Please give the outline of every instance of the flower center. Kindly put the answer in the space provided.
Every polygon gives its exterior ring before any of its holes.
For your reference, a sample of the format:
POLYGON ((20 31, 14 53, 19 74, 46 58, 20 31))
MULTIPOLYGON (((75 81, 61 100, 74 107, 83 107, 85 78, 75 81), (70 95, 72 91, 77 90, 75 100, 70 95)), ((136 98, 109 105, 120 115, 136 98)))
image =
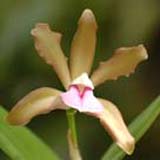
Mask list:
POLYGON ((78 110, 81 112, 91 112, 89 113, 101 112, 103 110, 103 106, 101 104, 96 98, 93 93, 94 86, 93 85, 91 80, 89 79, 87 74, 85 73, 83 73, 83 74, 73 81, 69 87, 68 91, 64 93, 61 94, 62 101, 68 106, 78 110))
POLYGON ((93 90, 94 88, 93 84, 89 77, 88 78, 88 74, 86 73, 82 73, 80 76, 73 80, 70 86, 71 86, 75 85, 79 87, 79 90, 83 90, 86 86, 87 87, 93 90))
POLYGON ((72 87, 76 88, 77 92, 78 90, 79 96, 82 100, 84 96, 87 91, 91 91, 93 90, 89 87, 88 87, 81 85, 71 85, 70 88, 72 87))

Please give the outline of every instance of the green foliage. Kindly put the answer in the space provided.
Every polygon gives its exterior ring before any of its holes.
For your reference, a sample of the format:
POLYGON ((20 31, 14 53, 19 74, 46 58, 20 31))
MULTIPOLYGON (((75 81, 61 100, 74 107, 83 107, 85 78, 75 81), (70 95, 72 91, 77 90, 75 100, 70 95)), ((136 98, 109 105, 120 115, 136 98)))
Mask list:
POLYGON ((57 160, 59 159, 53 151, 40 139, 33 134, 30 130, 25 127, 17 127, 8 125, 6 121, 5 120, 7 113, 3 108, 4 107, 0 107, 0 148, 13 160, 57 160))
MULTIPOLYGON (((131 132, 134 136, 136 140, 136 141, 140 140, 140 139, 146 132, 151 126, 160 113, 160 95, 154 102, 150 104, 148 108, 147 108, 136 118, 135 119, 129 126, 129 128, 131 132)), ((114 143, 104 155, 102 159, 103 160, 120 160, 124 158, 125 157, 125 153, 115 144, 114 143)))

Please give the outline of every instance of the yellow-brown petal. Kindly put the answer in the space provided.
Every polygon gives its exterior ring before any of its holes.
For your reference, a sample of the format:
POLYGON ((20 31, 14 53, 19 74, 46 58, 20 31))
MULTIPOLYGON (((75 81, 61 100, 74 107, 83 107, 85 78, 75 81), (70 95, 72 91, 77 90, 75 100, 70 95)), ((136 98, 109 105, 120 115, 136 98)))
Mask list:
POLYGON ((76 78, 81 74, 86 71, 89 75, 92 65, 92 64, 94 57, 96 42, 96 35, 97 25, 96 20, 94 15, 90 9, 85 9, 80 18, 78 24, 78 28, 74 36, 72 43, 71 49, 70 66, 72 80, 76 78))
POLYGON ((142 61, 147 59, 148 57, 147 52, 143 45, 138 45, 140 46, 132 47, 126 47, 117 49, 114 55, 108 60, 104 62, 100 63, 99 67, 94 71, 91 77, 91 79, 93 82, 94 86, 96 86, 102 83, 107 80, 115 80, 120 76, 128 76, 135 71, 136 66, 142 61))
POLYGON ((60 45, 61 38, 61 34, 56 32, 51 31, 51 30, 48 24, 43 23, 39 23, 34 27, 36 28, 32 29, 31 34, 33 35, 35 42, 35 47, 41 57, 43 57, 48 64, 52 65, 59 78, 66 89, 69 85, 71 80, 68 66, 67 62, 67 58, 64 55, 60 45))
POLYGON ((55 109, 64 109, 66 108, 61 101, 59 95, 61 92, 55 89, 50 88, 46 87, 44 87, 35 90, 31 92, 19 101, 12 109, 9 113, 7 117, 7 120, 10 124, 15 125, 23 125, 29 122, 34 116, 47 113, 55 109))
POLYGON ((135 141, 131 134, 130 133, 127 128, 120 112, 114 104, 108 101, 103 99, 99 99, 99 100, 102 104, 104 107, 104 111, 100 113, 94 115, 99 118, 101 123, 104 127, 109 133, 115 141, 119 147, 123 149, 126 153, 130 155, 134 151, 135 145, 135 141))

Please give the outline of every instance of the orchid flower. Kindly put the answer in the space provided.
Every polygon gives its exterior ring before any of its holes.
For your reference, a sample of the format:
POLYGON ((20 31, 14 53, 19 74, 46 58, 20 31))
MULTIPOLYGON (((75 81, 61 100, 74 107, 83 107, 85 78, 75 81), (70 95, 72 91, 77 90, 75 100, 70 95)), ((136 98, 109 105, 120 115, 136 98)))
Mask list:
POLYGON ((126 47, 117 49, 113 55, 109 60, 100 63, 97 69, 91 74, 91 69, 94 57, 96 42, 97 23, 94 15, 90 9, 85 9, 80 18, 78 24, 78 28, 73 38, 71 49, 70 58, 68 62, 67 59, 64 55, 60 45, 61 39, 61 34, 50 30, 49 24, 42 23, 38 23, 31 32, 35 42, 35 47, 40 56, 50 65, 54 68, 66 91, 61 91, 54 88, 45 87, 34 90, 17 103, 9 113, 7 119, 10 124, 17 125, 23 125, 29 122, 34 117, 40 114, 45 114, 57 109, 69 110, 71 108, 78 111, 95 117, 99 119, 101 123, 111 136, 120 148, 124 150, 127 154, 131 154, 133 152, 135 144, 135 140, 129 132, 120 112, 116 106, 110 101, 100 98, 95 98, 93 91, 95 87, 107 80, 115 80, 121 76, 128 76, 133 73, 137 65, 142 61, 147 59, 148 57, 146 50, 143 45, 140 45, 132 47, 126 47))

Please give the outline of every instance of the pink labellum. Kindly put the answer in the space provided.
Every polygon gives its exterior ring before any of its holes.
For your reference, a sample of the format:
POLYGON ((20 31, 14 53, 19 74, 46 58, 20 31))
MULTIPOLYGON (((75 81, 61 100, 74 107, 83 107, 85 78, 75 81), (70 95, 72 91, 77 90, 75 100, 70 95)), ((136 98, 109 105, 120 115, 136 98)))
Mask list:
POLYGON ((84 89, 82 90, 79 89, 78 85, 72 85, 67 92, 61 94, 62 101, 68 106, 72 107, 72 108, 76 109, 81 112, 99 112, 103 111, 103 107, 102 105, 96 98, 93 94, 93 90, 92 89, 88 87, 84 87, 84 89))

